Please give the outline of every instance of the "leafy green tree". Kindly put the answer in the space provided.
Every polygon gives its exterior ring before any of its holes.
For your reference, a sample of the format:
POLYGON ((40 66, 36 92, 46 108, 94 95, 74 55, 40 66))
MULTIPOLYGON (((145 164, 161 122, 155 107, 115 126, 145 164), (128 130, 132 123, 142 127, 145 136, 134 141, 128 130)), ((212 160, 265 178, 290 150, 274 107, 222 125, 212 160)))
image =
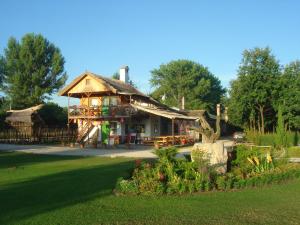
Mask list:
POLYGON ((17 109, 29 107, 41 103, 45 100, 50 98, 50 96, 63 86, 67 78, 66 72, 64 72, 64 65, 65 61, 59 50, 55 45, 51 43, 41 35, 30 34, 26 34, 19 43, 14 37, 9 39, 7 47, 4 51, 4 55, 0 57, 0 76, 3 82, 2 85, 2 90, 10 100, 13 108, 17 109))
POLYGON ((220 103, 222 97, 225 93, 225 89, 221 85, 220 80, 216 77, 205 67, 195 62, 188 60, 175 60, 177 61, 172 61, 167 64, 163 64, 157 69, 151 71, 152 76, 150 82, 155 89, 151 96, 170 106, 181 108, 182 97, 185 97, 185 109, 206 109, 214 112, 216 104, 220 103))
MULTIPOLYGON (((119 72, 115 72, 112 76, 113 79, 119 80, 120 79, 120 75, 119 72)), ((129 84, 135 88, 137 88, 137 85, 131 80, 129 80, 129 84)))
POLYGON ((0 130, 5 128, 7 124, 5 123, 5 119, 7 115, 7 111, 9 108, 9 103, 6 98, 2 96, 1 98, 0 96, 0 130))
POLYGON ((112 76, 113 79, 119 80, 120 79, 120 75, 119 72, 115 72, 112 76))
POLYGON ((283 73, 280 80, 280 97, 277 104, 282 105, 283 114, 285 119, 287 123, 286 123, 289 129, 298 130, 300 129, 300 61, 295 61, 285 66, 283 73))
POLYGON ((61 107, 57 104, 52 102, 48 102, 39 110, 39 114, 47 126, 57 126, 59 127, 64 126, 67 124, 68 120, 67 121, 68 116, 67 111, 68 109, 65 107, 61 107))
POLYGON ((243 51, 243 58, 238 71, 238 78, 231 83, 229 111, 229 118, 242 126, 256 127, 264 134, 266 125, 270 130, 274 121, 275 115, 274 104, 278 98, 280 93, 280 86, 278 81, 280 77, 280 66, 275 57, 271 54, 271 50, 268 48, 256 48, 243 51))

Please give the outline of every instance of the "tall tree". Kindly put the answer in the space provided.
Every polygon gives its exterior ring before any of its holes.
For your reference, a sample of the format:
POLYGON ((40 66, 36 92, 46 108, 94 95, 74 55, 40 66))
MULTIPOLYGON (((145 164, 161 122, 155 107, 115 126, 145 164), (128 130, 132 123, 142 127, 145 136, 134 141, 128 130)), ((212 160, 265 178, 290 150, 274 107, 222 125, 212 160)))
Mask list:
POLYGON ((32 106, 41 103, 45 100, 50 98, 50 96, 63 86, 67 78, 66 72, 64 70, 64 65, 65 61, 59 50, 55 45, 51 43, 41 35, 30 34, 26 34, 19 43, 14 37, 9 39, 7 47, 4 51, 4 55, 0 57, 0 76, 3 80, 2 86, 2 90, 10 100, 13 108, 18 109, 32 106))
POLYGON ((151 71, 152 76, 150 82, 155 89, 152 95, 155 98, 170 106, 181 108, 182 97, 185 97, 185 107, 188 109, 205 109, 213 111, 215 110, 215 105, 221 102, 221 98, 225 93, 225 89, 221 85, 220 80, 216 77, 205 67, 195 62, 188 60, 175 60, 177 61, 172 61, 167 64, 163 64, 157 69, 151 71))
POLYGON ((267 125, 271 125, 270 121, 274 123, 275 113, 273 101, 278 98, 280 89, 278 80, 280 77, 280 66, 275 57, 271 54, 271 50, 268 48, 255 48, 250 50, 245 50, 243 53, 243 58, 238 71, 238 78, 231 83, 229 116, 231 119, 235 117, 236 122, 242 123, 238 125, 244 125, 246 124, 251 127, 257 127, 264 134, 266 124, 267 125))
POLYGON ((282 105, 282 109, 285 121, 288 128, 293 129, 300 129, 300 61, 295 61, 285 66, 283 73, 280 80, 280 97, 277 102, 278 105, 282 105))

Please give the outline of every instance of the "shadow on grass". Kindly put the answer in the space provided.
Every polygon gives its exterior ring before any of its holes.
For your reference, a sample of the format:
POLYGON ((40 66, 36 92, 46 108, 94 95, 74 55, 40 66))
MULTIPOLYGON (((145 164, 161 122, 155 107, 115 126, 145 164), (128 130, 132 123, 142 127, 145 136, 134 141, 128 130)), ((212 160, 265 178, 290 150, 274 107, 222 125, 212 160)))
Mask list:
POLYGON ((111 194, 113 189, 115 186, 117 178, 121 176, 126 176, 133 166, 132 161, 122 162, 116 160, 111 163, 82 169, 78 169, 40 177, 31 180, 10 185, 0 188, 0 224, 16 223, 16 224, 20 223, 25 219, 40 214, 84 202, 111 194))
POLYGON ((24 166, 30 164, 37 163, 50 162, 68 160, 73 160, 81 158, 84 158, 81 156, 64 156, 46 155, 29 153, 23 154, 25 153, 15 152, 8 152, 2 151, 4 152, 0 152, 0 169, 3 168, 7 168, 24 166))

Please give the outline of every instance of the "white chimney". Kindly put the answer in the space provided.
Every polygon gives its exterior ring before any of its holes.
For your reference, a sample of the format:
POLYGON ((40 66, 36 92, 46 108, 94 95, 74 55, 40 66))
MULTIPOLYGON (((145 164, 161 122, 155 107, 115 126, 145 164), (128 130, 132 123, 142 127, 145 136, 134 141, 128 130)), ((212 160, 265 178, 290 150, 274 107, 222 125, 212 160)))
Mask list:
POLYGON ((129 76, 128 71, 129 73, 129 67, 127 66, 122 66, 120 69, 119 75, 120 73, 120 77, 119 79, 125 83, 129 83, 129 76))

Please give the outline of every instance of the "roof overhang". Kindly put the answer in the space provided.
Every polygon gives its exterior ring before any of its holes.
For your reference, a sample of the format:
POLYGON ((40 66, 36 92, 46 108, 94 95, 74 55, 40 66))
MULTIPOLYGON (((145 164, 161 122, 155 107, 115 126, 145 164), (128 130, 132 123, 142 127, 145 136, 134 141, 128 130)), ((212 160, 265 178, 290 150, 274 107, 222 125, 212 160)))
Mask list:
POLYGON ((170 119, 175 119, 188 120, 192 120, 192 121, 197 119, 197 117, 195 117, 187 116, 178 112, 172 111, 166 108, 153 107, 149 107, 135 104, 131 104, 132 107, 138 110, 142 111, 159 116, 161 116, 170 119))

